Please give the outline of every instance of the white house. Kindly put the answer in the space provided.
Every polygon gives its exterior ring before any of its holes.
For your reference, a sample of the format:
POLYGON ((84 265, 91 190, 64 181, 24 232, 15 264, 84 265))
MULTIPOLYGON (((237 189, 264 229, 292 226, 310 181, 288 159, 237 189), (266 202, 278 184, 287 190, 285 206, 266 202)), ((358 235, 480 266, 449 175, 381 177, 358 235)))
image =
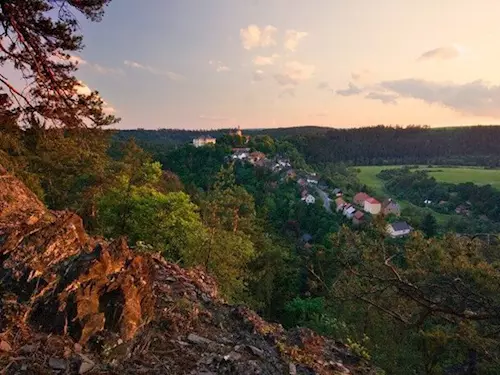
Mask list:
POLYGON ((314 196, 310 194, 307 195, 301 199, 306 202, 308 205, 313 204, 317 201, 316 200, 314 196))
POLYGON ((250 149, 248 148, 234 148, 233 150, 232 159, 239 160, 244 160, 248 158, 250 154, 250 149))
POLYGON ((394 222, 396 223, 389 224, 387 225, 386 230, 389 235, 394 238, 402 237, 408 235, 412 230, 411 226, 408 223, 404 222, 394 222))
POLYGON ((346 205, 344 208, 343 213, 347 218, 351 219, 353 218, 356 211, 355 207, 354 207, 351 205, 346 205))
POLYGON ((308 184, 312 184, 317 185, 318 183, 318 178, 314 177, 307 177, 306 181, 307 181, 308 184))
POLYGON ((369 197, 364 202, 364 211, 369 213, 373 215, 376 215, 380 213, 382 206, 381 208, 381 203, 377 200, 375 198, 369 197))
POLYGON ((198 148, 198 147, 202 147, 209 144, 216 144, 216 139, 210 136, 203 136, 201 137, 200 137, 193 139, 193 145, 198 148))

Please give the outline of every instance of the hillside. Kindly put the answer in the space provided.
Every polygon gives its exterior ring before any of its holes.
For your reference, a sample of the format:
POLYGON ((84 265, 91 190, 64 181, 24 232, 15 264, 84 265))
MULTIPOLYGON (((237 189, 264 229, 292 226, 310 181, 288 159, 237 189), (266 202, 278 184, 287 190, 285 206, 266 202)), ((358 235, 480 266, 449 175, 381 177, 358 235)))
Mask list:
POLYGON ((284 330, 280 325, 268 323, 246 307, 227 305, 219 296, 214 281, 199 269, 186 270, 166 261, 162 256, 136 253, 130 250, 122 238, 110 242, 86 235, 79 215, 65 211, 50 211, 18 180, 0 168, 0 280, 0 366, 5 374, 27 373, 32 374, 235 374, 376 374, 375 370, 350 353, 344 345, 321 337, 306 329, 284 330))
MULTIPOLYGON (((358 165, 425 164, 474 165, 499 166, 500 146, 496 140, 500 138, 500 126, 482 126, 447 128, 409 127, 404 128, 381 126, 362 128, 339 129, 309 126, 291 128, 243 130, 249 136, 266 135, 287 140, 295 145, 304 155, 309 163, 348 162, 358 165)), ((115 140, 121 142, 132 137, 143 147, 152 152, 174 147, 189 142, 195 137, 201 134, 210 134, 218 137, 228 130, 202 131, 192 131, 169 129, 161 130, 120 130, 115 136, 115 140)))

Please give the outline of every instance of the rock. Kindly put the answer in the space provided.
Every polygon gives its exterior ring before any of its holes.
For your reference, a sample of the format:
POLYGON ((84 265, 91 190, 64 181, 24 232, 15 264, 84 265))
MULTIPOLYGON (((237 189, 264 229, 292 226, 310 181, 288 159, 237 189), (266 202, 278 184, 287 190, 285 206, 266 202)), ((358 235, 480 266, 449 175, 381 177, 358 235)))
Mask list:
POLYGON ((38 345, 32 344, 27 344, 20 348, 20 353, 23 354, 29 354, 33 353, 38 349, 38 345))
POLYGON ((84 374, 88 372, 94 368, 95 365, 92 361, 92 363, 84 361, 80 365, 78 374, 84 374))
POLYGON ((11 345, 7 342, 2 340, 1 342, 0 340, 0 351, 5 352, 11 352, 12 350, 12 349, 11 345))
POLYGON ((351 373, 349 369, 348 369, 340 362, 335 362, 337 363, 333 363, 332 367, 333 367, 335 371, 341 374, 349 374, 351 373))
POLYGON ((241 359, 242 355, 234 351, 231 352, 223 357, 225 361, 239 361, 241 359))
POLYGON ((65 370, 67 366, 66 360, 58 358, 50 358, 49 361, 49 365, 52 369, 57 370, 65 370))
POLYGON ((297 371, 296 367, 294 363, 290 363, 289 366, 289 375, 297 375, 297 371))
POLYGON ((188 335, 187 340, 192 343, 200 345, 207 345, 211 343, 212 341, 203 337, 199 336, 195 334, 192 333, 188 335))
POLYGON ((264 351, 254 346, 250 345, 246 347, 255 355, 262 358, 264 357, 264 351))

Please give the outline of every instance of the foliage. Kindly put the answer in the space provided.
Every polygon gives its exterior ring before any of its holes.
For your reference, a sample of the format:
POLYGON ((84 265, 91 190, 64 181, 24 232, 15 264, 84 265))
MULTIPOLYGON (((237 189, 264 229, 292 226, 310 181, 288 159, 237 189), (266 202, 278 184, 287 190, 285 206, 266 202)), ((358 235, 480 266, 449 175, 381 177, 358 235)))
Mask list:
POLYGON ((143 186, 131 185, 131 179, 124 175, 119 178, 118 184, 101 197, 98 207, 98 222, 103 234, 109 237, 127 236, 132 245, 140 241, 151 245, 156 251, 160 251, 167 257, 173 260, 179 260, 184 253, 199 251, 205 238, 205 232, 195 205, 190 200, 189 196, 182 192, 175 192, 163 194, 155 189, 152 184, 160 179, 161 173, 158 162, 143 167, 147 171, 142 176, 145 182, 143 186))
POLYGON ((0 94, 9 96, 10 111, 23 114, 22 118, 30 127, 35 121, 44 124, 46 120, 52 125, 69 128, 97 127, 114 123, 118 121, 114 116, 106 114, 103 109, 104 103, 97 92, 86 93, 81 84, 74 75, 77 70, 77 61, 70 53, 80 51, 83 47, 82 36, 78 34, 77 16, 73 12, 81 13, 92 21, 99 21, 102 17, 106 6, 111 0, 77 1, 49 0, 13 0, 0 2, 0 20, 3 38, 0 44, 0 66, 12 65, 26 84, 26 87, 18 87, 5 76, 0 76, 0 94))
MULTIPOLYGON (((483 252, 484 244, 480 242, 460 239, 450 235, 442 239, 425 239, 418 233, 409 239, 401 249, 400 244, 389 244, 376 231, 357 234, 345 229, 334 236, 334 242, 339 251, 337 259, 332 259, 344 270, 328 290, 334 298, 347 302, 357 309, 365 309, 370 306, 371 323, 369 327, 360 327, 371 339, 379 344, 375 349, 379 353, 393 349, 391 345, 384 347, 391 331, 389 326, 381 327, 382 321, 399 331, 409 342, 410 346, 398 350, 400 355, 407 355, 407 366, 431 374, 439 374, 455 365, 466 362, 471 351, 477 354, 477 363, 472 364, 477 370, 482 369, 486 373, 496 366, 500 355, 497 334, 499 328, 500 286, 497 281, 499 257, 486 260, 483 252), (407 354, 400 351, 418 348, 417 353, 407 354), (411 358, 414 354, 418 354, 418 358, 411 358)), ((393 364, 385 363, 383 367, 391 373, 405 373, 409 368, 392 368, 393 364)), ((345 319, 355 326, 359 324, 346 314, 345 319)))

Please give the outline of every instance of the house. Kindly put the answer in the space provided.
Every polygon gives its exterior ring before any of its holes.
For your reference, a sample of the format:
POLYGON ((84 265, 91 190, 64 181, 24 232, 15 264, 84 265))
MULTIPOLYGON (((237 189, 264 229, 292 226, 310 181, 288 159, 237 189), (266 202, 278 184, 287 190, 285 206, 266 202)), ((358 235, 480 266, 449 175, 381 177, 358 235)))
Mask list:
POLYGON ((353 224, 355 225, 359 225, 363 223, 364 221, 364 217, 365 217, 364 213, 360 211, 356 211, 353 217, 353 224))
POLYGON ((344 207, 343 212, 344 216, 345 216, 350 219, 352 219, 356 211, 355 207, 349 204, 344 207))
POLYGON ((289 169, 286 173, 286 178, 289 179, 295 179, 297 176, 295 170, 291 169, 289 169))
POLYGON ((313 238, 311 234, 305 233, 306 234, 302 235, 301 240, 303 243, 309 243, 311 242, 313 238))
POLYGON ((250 153, 250 149, 248 148, 233 148, 232 151, 233 152, 232 157, 233 159, 244 160, 248 158, 250 153))
POLYGON ((229 135, 232 136, 237 136, 241 137, 243 136, 242 131, 240 126, 239 126, 235 129, 230 130, 229 135))
POLYGON ((409 234, 412 230, 412 228, 408 223, 404 222, 394 222, 396 223, 388 224, 386 227, 386 231, 392 238, 396 238, 405 236, 409 234))
POLYGON ((307 175, 306 180, 308 184, 312 184, 317 185, 319 181, 319 178, 315 176, 310 175, 312 176, 308 176, 307 175))
POLYGON ((401 211, 400 205, 392 200, 392 198, 388 198, 383 201, 382 206, 382 210, 383 214, 387 216, 392 214, 400 217, 401 211))
POLYGON ((301 199, 306 202, 308 205, 313 204, 316 202, 316 198, 312 195, 311 194, 307 194, 306 196, 301 199))
POLYGON ((347 203, 345 202, 343 198, 339 197, 340 198, 335 199, 336 209, 337 212, 341 211, 347 203))
POLYGON ((210 136, 200 136, 202 137, 195 138, 192 142, 195 147, 202 147, 211 144, 216 144, 216 139, 210 136))
POLYGON ((470 210, 467 206, 462 204, 456 207, 455 211, 457 214, 467 216, 471 214, 470 210))
POLYGON ((304 188, 301 192, 301 198, 304 199, 306 199, 304 198, 308 195, 308 191, 305 189, 304 188))
POLYGON ((308 183, 307 182, 304 178, 300 178, 297 182, 300 186, 304 186, 308 183))
POLYGON ((254 164, 254 165, 259 163, 260 162, 265 159, 266 155, 265 154, 261 152, 255 151, 256 152, 252 152, 249 156, 249 159, 250 163, 254 164))
POLYGON ((233 129, 229 131, 229 135, 232 137, 239 137, 244 139, 245 143, 248 143, 250 139, 250 136, 244 136, 240 127, 239 125, 236 129, 233 129))
POLYGON ((340 197, 343 196, 343 193, 341 189, 337 188, 336 187, 333 191, 333 193, 336 197, 340 197))
POLYGON ((363 192, 360 192, 356 194, 353 199, 354 204, 364 207, 364 203, 366 199, 370 198, 371 197, 367 194, 363 192))
POLYGON ((427 199, 425 201, 424 199, 424 204, 427 205, 433 204, 432 203, 432 201, 427 199))
POLYGON ((370 197, 365 200, 364 205, 364 211, 369 213, 373 215, 376 215, 380 213, 382 207, 380 202, 374 198, 370 197))

